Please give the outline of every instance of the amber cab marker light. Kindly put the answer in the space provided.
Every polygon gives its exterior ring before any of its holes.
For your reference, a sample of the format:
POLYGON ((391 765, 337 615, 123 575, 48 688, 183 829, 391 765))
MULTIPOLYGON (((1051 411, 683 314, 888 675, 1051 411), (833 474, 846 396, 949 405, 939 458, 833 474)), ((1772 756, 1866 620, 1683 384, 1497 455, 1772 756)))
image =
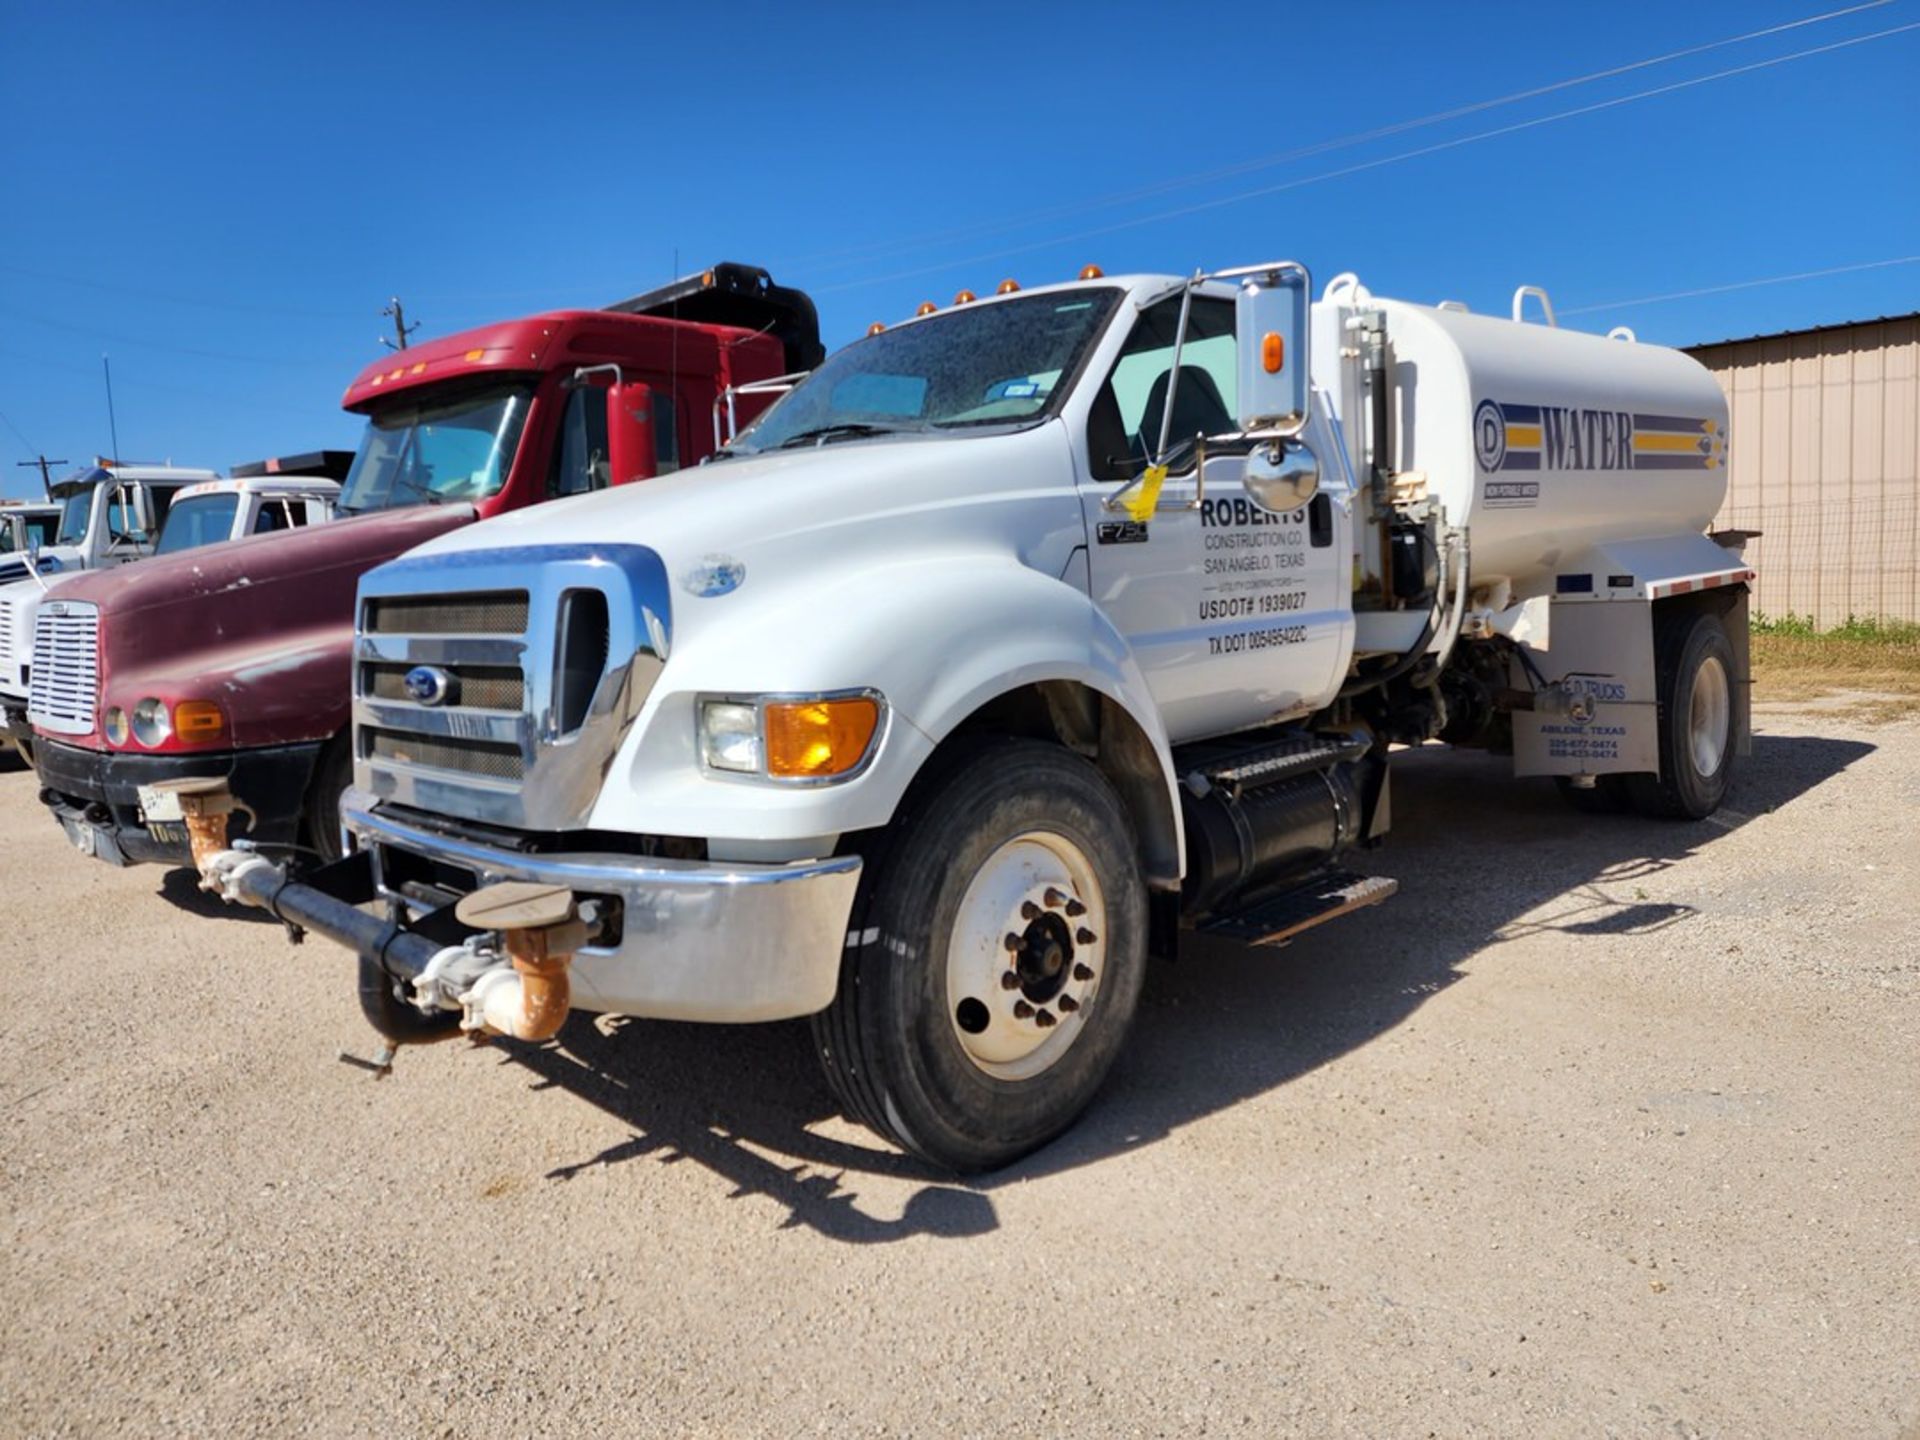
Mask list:
POLYGON ((995 294, 1004 295, 1018 292, 1021 288, 1016 280, 1010 277, 1000 281, 995 294))
POLYGON ((225 716, 216 702, 203 700, 188 700, 175 706, 173 712, 174 731, 176 738, 184 742, 194 743, 217 739, 225 732, 225 716))
POLYGON ((936 312, 937 308, 933 301, 928 300, 920 303, 915 312, 916 317, 925 316, 936 312))
POLYGON ((958 305, 972 303, 977 298, 973 292, 965 288, 956 293, 953 304, 958 305))
POLYGON ((1104 272, 1098 264, 1088 264, 1081 269, 1078 275, 1079 280, 1084 281, 1103 278, 1104 272))
POLYGON ((845 774, 859 766, 865 758, 878 725, 880 713, 878 703, 866 696, 811 701, 770 703, 764 708, 767 774, 784 778, 828 778, 845 774))
POLYGON ((876 321, 869 325, 866 332, 867 336, 870 337, 883 333, 887 327, 883 322, 876 321))
POLYGON ((1282 368, 1284 360, 1284 339, 1278 332, 1267 332, 1261 339, 1261 357, 1264 370, 1270 374, 1278 374, 1282 368))

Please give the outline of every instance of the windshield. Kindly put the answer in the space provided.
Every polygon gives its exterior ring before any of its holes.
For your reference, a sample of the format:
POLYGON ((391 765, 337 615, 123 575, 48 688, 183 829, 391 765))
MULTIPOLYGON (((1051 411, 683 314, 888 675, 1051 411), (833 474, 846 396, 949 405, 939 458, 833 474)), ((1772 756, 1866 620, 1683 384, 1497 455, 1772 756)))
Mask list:
POLYGON ((729 448, 737 452, 756 452, 847 437, 952 428, 1021 425, 1047 415, 1109 317, 1121 292, 1104 288, 1029 296, 956 310, 873 336, 842 349, 771 409, 729 448))
POLYGON ((55 543, 62 545, 79 545, 84 542, 89 528, 90 513, 96 486, 87 486, 68 495, 64 500, 55 543))
POLYGON ((54 544, 58 526, 58 516, 44 513, 25 517, 26 538, 25 547, 30 550, 34 548, 54 544))
POLYGON ((231 536, 234 519, 240 503, 238 493, 214 493, 177 502, 169 509, 155 553, 163 555, 224 541, 231 536))
POLYGON ((532 387, 517 385, 434 402, 397 404, 372 415, 345 483, 337 511, 348 514, 420 504, 477 500, 496 493, 506 480, 528 411, 532 387))

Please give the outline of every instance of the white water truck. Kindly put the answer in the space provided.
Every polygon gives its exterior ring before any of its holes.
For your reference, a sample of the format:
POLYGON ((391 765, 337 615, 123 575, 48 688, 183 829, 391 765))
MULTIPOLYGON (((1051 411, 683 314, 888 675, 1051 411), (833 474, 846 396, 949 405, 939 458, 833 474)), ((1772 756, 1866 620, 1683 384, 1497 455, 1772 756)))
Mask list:
POLYGON ((1436 740, 1512 753, 1517 774, 1555 777, 1577 805, 1697 819, 1718 807, 1748 742, 1747 566, 1705 532, 1725 489, 1727 405, 1706 370, 1674 350, 1514 319, 1378 298, 1345 275, 1313 303, 1303 267, 1279 262, 1193 276, 1102 277, 974 299, 874 332, 831 358, 704 467, 458 530, 366 575, 360 588, 346 860, 309 873, 225 840, 227 798, 208 780, 182 799, 206 885, 357 951, 363 1010, 393 1044, 470 1033, 550 1040, 573 1009, 724 1023, 810 1017, 820 1061, 845 1110, 909 1152, 962 1172, 1001 1166, 1060 1134, 1097 1092, 1132 1023, 1146 963, 1194 930, 1269 945, 1394 891, 1394 880, 1345 868, 1388 832, 1391 751, 1436 740))

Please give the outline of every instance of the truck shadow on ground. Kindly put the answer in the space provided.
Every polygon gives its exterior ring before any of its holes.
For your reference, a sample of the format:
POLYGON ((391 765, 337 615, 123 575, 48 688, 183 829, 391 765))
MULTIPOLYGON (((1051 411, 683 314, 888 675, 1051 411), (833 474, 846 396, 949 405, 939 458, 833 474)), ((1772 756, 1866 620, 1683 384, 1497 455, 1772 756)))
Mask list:
POLYGON ((998 1227, 992 1192, 1153 1144, 1197 1120, 1322 1067, 1408 1020, 1428 998, 1460 979, 1462 964, 1515 938, 1541 933, 1661 936, 1683 929, 1696 912, 1689 905, 1649 902, 1641 883, 1821 784, 1875 748, 1855 740, 1760 736, 1729 806, 1710 821, 1688 824, 1575 814, 1545 781, 1512 781, 1504 760, 1434 747, 1395 759, 1395 829, 1387 848, 1365 858, 1364 867, 1402 880, 1398 897, 1270 951, 1189 939, 1179 964, 1155 966, 1125 1055, 1101 1096, 1073 1130, 1037 1155, 994 1175, 961 1181, 900 1155, 842 1119, 816 1068, 805 1025, 722 1027, 577 1017, 550 1047, 510 1047, 507 1061, 608 1111, 635 1132, 629 1140, 550 1171, 548 1180, 562 1184, 585 1170, 639 1160, 700 1164, 728 1184, 730 1197, 767 1196, 788 1212, 784 1223, 851 1243, 984 1233, 998 1227), (912 1187, 897 1217, 873 1213, 860 1202, 863 1175, 890 1194, 912 1187))

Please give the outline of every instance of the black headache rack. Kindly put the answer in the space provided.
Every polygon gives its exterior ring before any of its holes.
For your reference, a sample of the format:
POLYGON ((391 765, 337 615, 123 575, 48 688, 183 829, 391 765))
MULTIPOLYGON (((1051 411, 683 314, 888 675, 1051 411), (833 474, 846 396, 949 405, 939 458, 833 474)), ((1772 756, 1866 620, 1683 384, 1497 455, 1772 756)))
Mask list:
POLYGON ((354 452, 343 450, 318 450, 234 465, 229 472, 230 478, 295 477, 315 477, 344 482, 354 457, 354 452))
POLYGON ((704 271, 604 307, 608 311, 720 325, 767 333, 780 340, 785 350, 785 369, 789 374, 811 371, 825 359, 815 304, 804 290, 776 285, 765 268, 724 261, 704 271))

